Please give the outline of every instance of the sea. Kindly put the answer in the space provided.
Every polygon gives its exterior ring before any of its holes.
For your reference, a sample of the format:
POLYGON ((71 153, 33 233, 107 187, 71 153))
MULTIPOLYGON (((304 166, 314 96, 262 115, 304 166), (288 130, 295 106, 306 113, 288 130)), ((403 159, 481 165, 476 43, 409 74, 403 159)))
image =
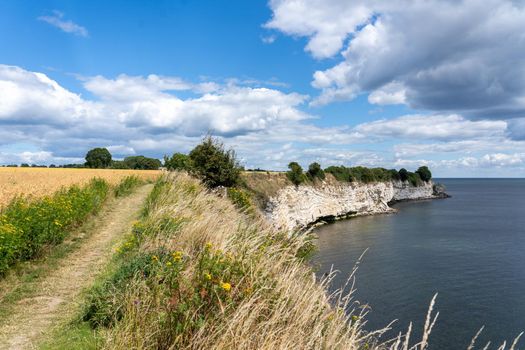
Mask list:
MULTIPOLYGON (((334 290, 342 286, 361 256, 355 278, 356 291, 354 298, 361 305, 367 305, 368 313, 365 328, 369 330, 379 329, 396 320, 391 329, 382 339, 388 339, 407 329, 410 322, 414 324, 413 340, 420 340, 422 328, 430 301, 437 292, 434 310, 440 313, 430 337, 430 349, 466 349, 479 329, 485 326, 476 343, 480 349, 490 340, 493 349, 505 340, 512 341, 520 332, 525 331, 525 179, 439 179, 435 181, 445 185, 452 198, 398 203, 393 206, 399 211, 395 214, 358 217, 315 228, 318 251, 312 261, 320 278, 332 268, 339 271, 330 288, 334 290)), ((521 348, 525 347, 525 339, 519 342, 521 348)))

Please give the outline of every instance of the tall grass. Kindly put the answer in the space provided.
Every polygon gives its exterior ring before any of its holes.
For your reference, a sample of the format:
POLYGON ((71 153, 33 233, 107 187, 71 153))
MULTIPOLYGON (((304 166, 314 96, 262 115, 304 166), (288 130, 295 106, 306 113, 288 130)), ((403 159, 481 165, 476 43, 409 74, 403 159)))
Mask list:
POLYGON ((143 183, 143 180, 139 177, 135 175, 131 175, 124 178, 120 181, 120 182, 115 188, 114 192, 116 197, 122 197, 126 196, 130 194, 139 186, 143 183))
POLYGON ((99 179, 93 179, 86 185, 82 187, 75 185, 57 192, 51 195, 33 200, 26 197, 18 197, 14 199, 0 211, 0 275, 4 274, 10 266, 19 261, 31 259, 40 253, 41 249, 46 245, 58 244, 63 241, 71 227, 80 224, 89 214, 97 212, 101 207, 108 194, 109 186, 105 180, 99 179))
POLYGON ((133 231, 118 249, 119 257, 111 274, 90 292, 83 316, 94 328, 104 328, 105 348, 110 349, 365 349, 423 350, 428 346, 429 336, 438 316, 433 312, 434 300, 432 300, 422 335, 414 342, 411 328, 404 334, 389 340, 381 339, 388 327, 372 332, 364 331, 367 310, 353 301, 353 274, 344 288, 332 294, 326 292, 334 276, 333 272, 319 282, 309 266, 302 261, 312 247, 308 235, 287 234, 275 231, 263 221, 253 216, 242 213, 228 200, 209 193, 194 179, 184 174, 177 174, 170 178, 163 178, 157 183, 148 200, 141 220, 135 224, 133 231))

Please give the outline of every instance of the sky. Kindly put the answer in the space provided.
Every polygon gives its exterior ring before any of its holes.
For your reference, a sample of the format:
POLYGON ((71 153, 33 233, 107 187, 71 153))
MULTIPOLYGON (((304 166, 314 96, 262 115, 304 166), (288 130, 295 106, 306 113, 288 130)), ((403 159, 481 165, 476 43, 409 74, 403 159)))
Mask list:
POLYGON ((88 149, 106 146, 117 160, 134 154, 158 158, 177 152, 189 152, 208 132, 220 138, 226 146, 234 148, 244 167, 283 170, 293 160, 306 167, 315 160, 325 166, 337 165, 416 169, 428 164, 435 177, 525 177, 525 2, 520 0, 384 0, 317 0, 87 1, 30 1, 0 0, 0 164, 22 163, 59 164, 82 162, 88 149))

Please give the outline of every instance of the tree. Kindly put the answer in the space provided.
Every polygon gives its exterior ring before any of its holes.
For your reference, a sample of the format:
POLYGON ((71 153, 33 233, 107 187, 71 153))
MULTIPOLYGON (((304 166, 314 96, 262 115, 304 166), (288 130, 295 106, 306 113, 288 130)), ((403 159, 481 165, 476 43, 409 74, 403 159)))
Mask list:
POLYGON ((293 162, 289 163, 288 168, 290 169, 286 174, 288 178, 293 184, 298 185, 305 181, 305 176, 302 167, 296 162, 293 162))
POLYGON ((408 176, 409 176, 408 172, 405 168, 401 168, 399 171, 399 174, 400 180, 404 182, 404 181, 408 180, 408 176))
POLYGON ((181 170, 190 171, 191 167, 191 161, 189 156, 185 154, 181 153, 174 153, 171 158, 167 156, 164 156, 164 166, 169 170, 181 170))
POLYGON ((309 164, 308 175, 311 179, 318 178, 321 180, 324 180, 325 178, 325 174, 323 170, 322 169, 320 164, 316 162, 309 164))
POLYGON ((138 156, 131 156, 124 158, 123 163, 125 167, 129 169, 146 170, 156 170, 162 165, 160 160, 154 158, 150 158, 140 155, 138 156))
POLYGON ((105 148, 94 148, 89 151, 86 155, 85 160, 86 158, 86 166, 90 168, 106 168, 111 165, 112 157, 109 151, 105 148))
POLYGON ((202 142, 198 145, 190 152, 189 157, 192 165, 191 172, 200 178, 206 186, 213 188, 219 186, 231 187, 238 183, 241 170, 234 151, 231 149, 225 151, 223 143, 209 135, 204 138, 202 142))
POLYGON ((432 176, 431 172, 427 166, 420 166, 416 171, 416 172, 423 181, 428 182, 432 177, 432 176))

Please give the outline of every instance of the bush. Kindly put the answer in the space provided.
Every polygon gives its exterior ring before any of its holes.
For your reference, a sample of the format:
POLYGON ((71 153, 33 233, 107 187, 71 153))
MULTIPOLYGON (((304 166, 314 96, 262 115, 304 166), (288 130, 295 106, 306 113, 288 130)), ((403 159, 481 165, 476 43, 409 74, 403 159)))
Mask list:
POLYGON ((235 152, 231 149, 226 151, 223 144, 219 141, 208 135, 204 140, 191 151, 189 155, 192 164, 191 169, 192 173, 201 179, 206 186, 211 188, 219 186, 231 187, 238 183, 240 175, 241 169, 236 158, 235 152))
POLYGON ((96 148, 89 150, 85 157, 86 161, 86 166, 90 168, 106 168, 110 166, 112 161, 112 157, 109 151, 105 148, 96 148))
POLYGON ((409 172, 404 168, 401 168, 399 171, 400 180, 402 181, 406 181, 408 180, 408 176, 409 172))
POLYGON ((189 156, 185 154, 181 153, 174 153, 170 159, 168 156, 164 156, 164 165, 168 170, 172 170, 190 171, 191 169, 191 161, 189 156))
POLYGON ((140 156, 132 156, 124 158, 123 163, 126 169, 146 170, 157 170, 162 165, 160 160, 139 155, 140 156))
POLYGON ((408 174, 408 180, 411 185, 415 187, 420 185, 422 181, 418 173, 414 173, 410 172, 408 174))
POLYGON ((322 169, 320 164, 316 162, 309 164, 309 168, 307 174, 309 177, 309 178, 313 180, 313 179, 317 178, 321 180, 324 180, 325 178, 325 174, 323 170, 322 169))
POLYGON ((71 227, 79 224, 91 213, 98 211, 102 205, 108 193, 109 185, 103 180, 94 178, 86 187, 73 186, 46 197, 32 201, 22 197, 16 198, 0 212, 0 274, 4 274, 9 267, 20 260, 28 260, 39 254, 43 246, 49 244, 57 244, 63 241, 71 227))
POLYGON ((303 170, 301 166, 296 162, 293 162, 289 163, 288 167, 290 170, 286 173, 287 177, 293 184, 298 185, 304 182, 306 178, 303 172, 303 170))
POLYGON ((327 168, 326 167, 325 172, 328 173, 332 174, 336 179, 336 180, 344 182, 351 182, 353 179, 350 174, 350 169, 343 166, 331 166, 327 168))
POLYGON ((420 166, 416 171, 417 175, 418 174, 422 181, 423 181, 427 182, 431 180, 432 176, 431 172, 427 166, 420 166))

